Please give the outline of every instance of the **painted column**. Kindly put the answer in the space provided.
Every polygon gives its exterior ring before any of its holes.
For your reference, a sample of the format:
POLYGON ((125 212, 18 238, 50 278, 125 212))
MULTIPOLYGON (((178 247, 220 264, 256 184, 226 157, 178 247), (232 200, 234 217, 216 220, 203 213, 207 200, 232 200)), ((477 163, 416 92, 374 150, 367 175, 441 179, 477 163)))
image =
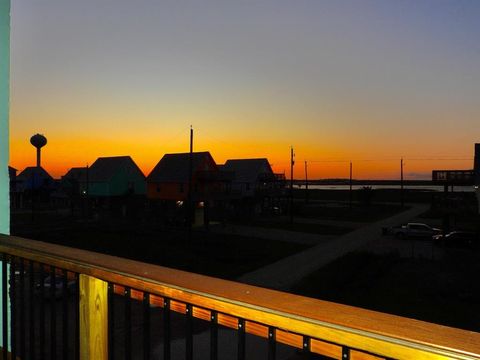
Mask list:
MULTIPOLYGON (((10 52, 10 0, 0 0, 0 233, 9 234, 10 228, 9 185, 8 165, 9 159, 9 106, 10 52)), ((0 310, 2 305, 1 301, 3 292, 8 290, 3 289, 0 281, 0 310)), ((4 347, 3 340, 2 326, 0 326, 0 346, 4 347)), ((2 274, 0 265, 0 279, 2 274)), ((4 321, 3 317, 1 325, 4 321)))
POLYGON ((10 230, 9 197, 9 177, 8 173, 9 151, 9 91, 10 45, 10 33, 9 29, 10 25, 10 0, 0 0, 0 233, 8 234, 10 230))

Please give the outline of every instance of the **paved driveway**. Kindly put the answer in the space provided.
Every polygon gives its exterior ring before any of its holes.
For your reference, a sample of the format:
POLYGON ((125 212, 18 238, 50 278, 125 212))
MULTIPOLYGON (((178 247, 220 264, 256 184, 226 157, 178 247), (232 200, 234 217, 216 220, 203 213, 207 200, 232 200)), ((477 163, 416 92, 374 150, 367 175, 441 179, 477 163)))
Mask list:
POLYGON ((409 209, 393 216, 367 225, 342 236, 337 237, 321 243, 313 247, 249 273, 243 275, 237 279, 238 281, 254 285, 277 289, 286 290, 304 277, 340 257, 365 245, 382 237, 381 232, 382 227, 394 226, 406 222, 424 212, 430 207, 424 204, 413 204, 409 209))

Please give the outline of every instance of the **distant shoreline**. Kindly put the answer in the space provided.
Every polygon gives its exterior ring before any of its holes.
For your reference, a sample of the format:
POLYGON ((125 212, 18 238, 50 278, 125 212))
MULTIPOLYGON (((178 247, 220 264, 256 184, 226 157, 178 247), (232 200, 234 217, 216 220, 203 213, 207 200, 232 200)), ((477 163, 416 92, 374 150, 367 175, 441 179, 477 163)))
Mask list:
MULTIPOLYGON (((401 182, 397 180, 354 180, 352 183, 352 191, 360 190, 364 187, 369 187, 377 191, 401 192, 401 182)), ((350 187, 349 180, 338 179, 340 180, 316 180, 308 181, 308 189, 311 191, 336 191, 349 191, 350 187)), ((410 180, 402 182, 404 191, 439 193, 445 191, 444 185, 432 181, 424 180, 410 180)), ((473 185, 448 185, 448 192, 465 192, 472 193, 475 191, 473 185)), ((301 190, 305 189, 305 181, 298 181, 294 181, 294 188, 297 190, 301 190)))
MULTIPOLYGON (((396 185, 401 186, 401 180, 379 180, 357 179, 352 179, 352 185, 396 185)), ((315 185, 349 185, 350 181, 349 179, 318 179, 316 180, 308 180, 308 184, 315 185)), ((439 185, 430 180, 404 180, 403 183, 405 185, 426 186, 439 185)), ((306 180, 294 179, 294 185, 304 185, 306 180)))

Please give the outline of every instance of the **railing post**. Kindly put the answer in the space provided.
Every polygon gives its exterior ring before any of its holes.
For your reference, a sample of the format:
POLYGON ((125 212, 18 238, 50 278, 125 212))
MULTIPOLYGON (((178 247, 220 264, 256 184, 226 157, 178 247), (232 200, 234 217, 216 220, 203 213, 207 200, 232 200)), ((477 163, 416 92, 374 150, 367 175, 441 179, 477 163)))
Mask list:
POLYGON ((80 360, 108 360, 108 286, 107 282, 86 275, 80 274, 79 279, 80 301, 80 310, 80 360))

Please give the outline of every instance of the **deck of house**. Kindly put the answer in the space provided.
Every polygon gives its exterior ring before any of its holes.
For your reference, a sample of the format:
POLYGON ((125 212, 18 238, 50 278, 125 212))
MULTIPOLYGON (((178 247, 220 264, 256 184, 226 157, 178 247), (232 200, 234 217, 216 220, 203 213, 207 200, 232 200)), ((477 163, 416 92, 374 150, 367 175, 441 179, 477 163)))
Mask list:
POLYGON ((91 359, 223 359, 227 358, 248 359, 301 359, 318 356, 334 359, 480 359, 480 334, 467 331, 290 294, 82 250, 4 235, 0 235, 0 248, 2 264, 2 283, 4 288, 2 306, 3 344, 9 344, 8 352, 4 352, 4 358, 91 359))

